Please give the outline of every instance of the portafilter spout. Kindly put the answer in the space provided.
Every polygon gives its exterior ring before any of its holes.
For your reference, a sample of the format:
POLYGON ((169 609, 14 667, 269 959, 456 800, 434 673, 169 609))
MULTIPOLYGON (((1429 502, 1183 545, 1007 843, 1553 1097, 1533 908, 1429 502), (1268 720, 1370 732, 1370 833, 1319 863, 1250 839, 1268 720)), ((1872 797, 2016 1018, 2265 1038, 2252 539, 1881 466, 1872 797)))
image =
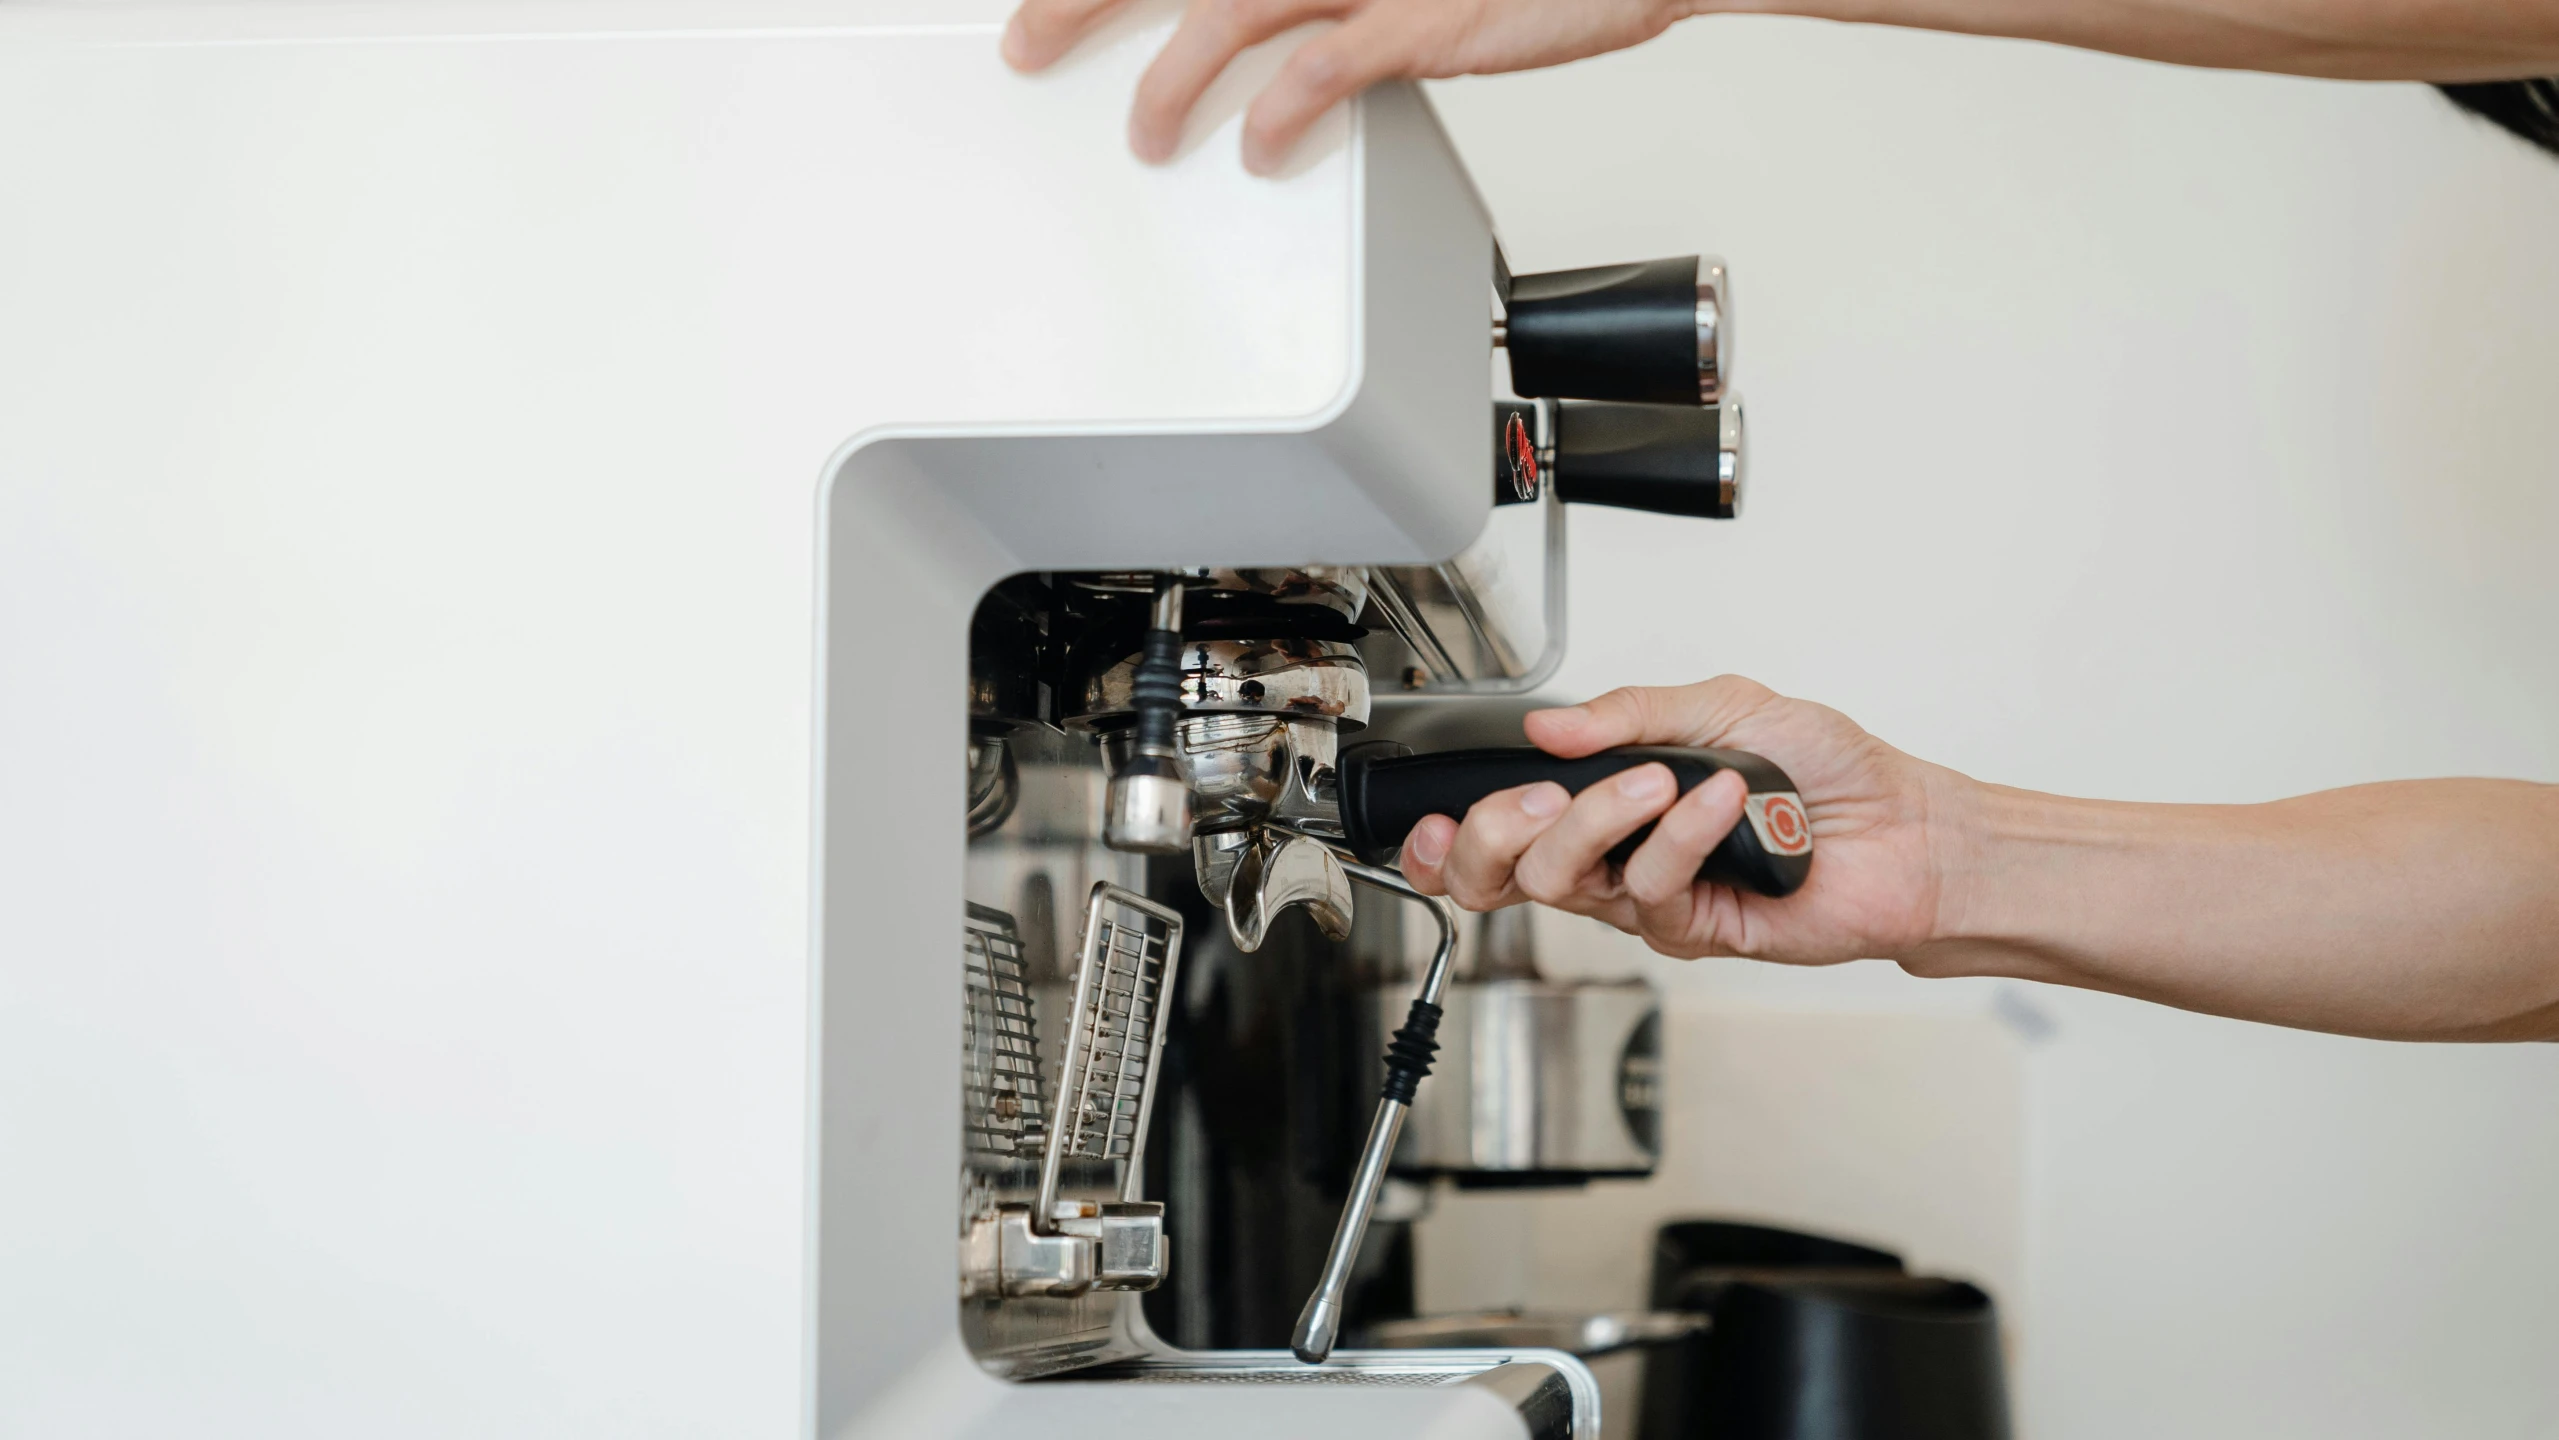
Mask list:
POLYGON ((1419 993, 1389 1046, 1380 1101, 1316 1290, 1302 1311, 1290 1345, 1298 1360, 1317 1365, 1328 1358, 1338 1336, 1344 1293, 1407 1112, 1437 1050, 1436 1032, 1442 1012, 1439 1002, 1446 986, 1458 938, 1457 907, 1446 898, 1424 895, 1394 869, 1367 864, 1343 854, 1340 866, 1352 879, 1429 907, 1441 934, 1419 993))

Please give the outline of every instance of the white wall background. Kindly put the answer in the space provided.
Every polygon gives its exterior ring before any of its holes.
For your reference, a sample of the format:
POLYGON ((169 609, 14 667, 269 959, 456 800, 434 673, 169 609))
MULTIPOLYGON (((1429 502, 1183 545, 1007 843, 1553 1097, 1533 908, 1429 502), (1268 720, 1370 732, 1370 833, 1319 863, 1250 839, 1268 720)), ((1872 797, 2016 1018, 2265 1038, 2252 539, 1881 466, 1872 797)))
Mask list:
MULTIPOLYGON (((2242 801, 2379 778, 2468 773, 2559 779, 2559 166, 2458 115, 2428 91, 2183 71, 2035 46, 1777 20, 1708 19, 1632 52, 1541 74, 1443 83, 1433 91, 1523 269, 1710 249, 1733 263, 1756 489, 1745 522, 1720 528, 1599 512, 1576 515, 1572 692, 1736 671, 1839 706, 1909 751, 2008 783, 2143 800, 2242 801)), ((2024 1428, 2037 1437, 2559 1435, 2559 1046, 2414 1047, 2291 1034, 2070 992, 1910 979, 1877 963, 1820 972, 1656 960, 1615 936, 1570 921, 1549 931, 1564 968, 1647 967, 1683 1008, 1681 1030, 1760 1057, 1749 1069, 1692 1060, 1699 1125, 1737 1124, 1736 1087, 1807 1094, 1867 1016, 1939 1017, 1938 1039, 1880 1052, 1862 1102, 1804 1105, 1805 1125, 1674 1166, 1700 1204, 1844 1224, 2005 1286, 2024 1428), (1970 1226, 1925 1209, 1962 1186, 1922 1159, 1934 1137, 1996 1159, 2014 1125, 2017 1226, 1970 1226), (1970 1033, 2016 1071, 2022 1116, 1979 1114, 1997 1074, 1943 1063, 1943 1039, 1970 1033), (1912 1137, 1844 1160, 1822 1125, 1912 1137), (1802 1045, 1765 1042, 1822 1015, 1839 1021, 1802 1045)))

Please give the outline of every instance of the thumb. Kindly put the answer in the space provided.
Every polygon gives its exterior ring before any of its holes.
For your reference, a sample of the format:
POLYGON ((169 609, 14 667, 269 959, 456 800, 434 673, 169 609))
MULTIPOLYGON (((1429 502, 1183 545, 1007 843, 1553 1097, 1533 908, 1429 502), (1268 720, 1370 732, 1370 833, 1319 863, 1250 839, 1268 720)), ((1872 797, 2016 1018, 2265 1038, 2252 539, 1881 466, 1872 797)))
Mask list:
POLYGON ((1644 744, 1714 744, 1745 715, 1776 697, 1766 687, 1738 676, 1726 676, 1678 687, 1622 687, 1577 706, 1534 712, 1525 718, 1524 727, 1529 738, 1541 748, 1564 758, 1575 758, 1616 746, 1644 744))

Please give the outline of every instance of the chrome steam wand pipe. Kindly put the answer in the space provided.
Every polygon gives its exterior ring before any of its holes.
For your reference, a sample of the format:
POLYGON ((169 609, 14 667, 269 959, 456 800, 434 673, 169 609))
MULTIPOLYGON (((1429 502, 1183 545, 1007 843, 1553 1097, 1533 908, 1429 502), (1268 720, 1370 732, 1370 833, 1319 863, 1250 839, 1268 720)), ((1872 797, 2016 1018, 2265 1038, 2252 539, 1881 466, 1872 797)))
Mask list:
POLYGON ((1352 879, 1429 907, 1439 928, 1439 941, 1418 995, 1389 1047, 1380 1101, 1316 1290, 1303 1310, 1292 1336, 1291 1349, 1300 1361, 1321 1364, 1331 1353, 1338 1335, 1344 1293, 1408 1109, 1436 1051, 1440 1004, 1458 939, 1457 907, 1446 898, 1423 895, 1396 870, 1364 864, 1344 854, 1341 867, 1352 879))

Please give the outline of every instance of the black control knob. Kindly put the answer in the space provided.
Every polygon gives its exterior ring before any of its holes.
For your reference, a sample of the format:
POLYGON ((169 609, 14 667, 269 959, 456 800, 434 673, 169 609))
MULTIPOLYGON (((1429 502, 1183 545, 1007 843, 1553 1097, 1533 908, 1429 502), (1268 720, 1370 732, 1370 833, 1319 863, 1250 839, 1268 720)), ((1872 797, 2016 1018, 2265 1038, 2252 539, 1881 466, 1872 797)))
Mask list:
POLYGON ((1562 500, 1700 518, 1733 519, 1740 513, 1746 464, 1743 412, 1738 396, 1710 408, 1585 402, 1561 405, 1555 420, 1553 482, 1562 500))
POLYGON ((1509 504, 1533 501, 1550 485, 1562 501, 1701 518, 1732 519, 1740 515, 1746 470, 1745 426, 1740 398, 1730 397, 1711 407, 1585 402, 1495 402, 1494 503, 1509 504))
POLYGON ((1505 298, 1506 318, 1495 339, 1509 350, 1512 390, 1521 396, 1625 401, 1660 404, 1713 404, 1722 397, 1729 377, 1731 338, 1730 281, 1720 259, 1689 257, 1511 277, 1505 298))

